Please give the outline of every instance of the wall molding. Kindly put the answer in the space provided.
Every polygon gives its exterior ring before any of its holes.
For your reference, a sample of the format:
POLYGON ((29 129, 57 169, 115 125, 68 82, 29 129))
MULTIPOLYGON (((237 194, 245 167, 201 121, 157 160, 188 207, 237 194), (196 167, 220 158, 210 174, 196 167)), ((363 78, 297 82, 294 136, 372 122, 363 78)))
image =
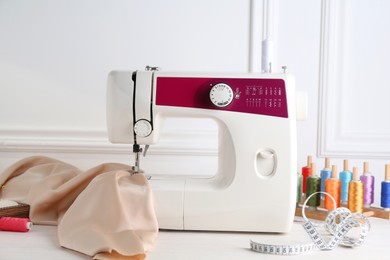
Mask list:
POLYGON ((351 111, 347 111, 346 107, 342 105, 346 95, 347 82, 346 73, 346 63, 344 51, 353 44, 349 41, 348 26, 350 11, 348 7, 349 1, 327 0, 323 0, 321 11, 321 38, 320 61, 319 97, 318 126, 317 153, 319 157, 329 156, 343 158, 373 158, 378 159, 390 157, 390 134, 374 127, 363 130, 358 128, 354 129, 350 129, 347 125, 346 120, 350 115, 351 111))

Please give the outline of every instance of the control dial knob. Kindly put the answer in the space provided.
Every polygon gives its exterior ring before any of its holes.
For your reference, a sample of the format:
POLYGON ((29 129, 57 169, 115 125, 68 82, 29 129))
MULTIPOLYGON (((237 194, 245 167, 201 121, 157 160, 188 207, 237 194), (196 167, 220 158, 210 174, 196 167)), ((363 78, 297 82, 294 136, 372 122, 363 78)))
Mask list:
POLYGON ((210 99, 213 104, 218 107, 225 107, 229 105, 232 101, 234 96, 232 88, 228 85, 224 83, 218 83, 211 88, 210 93, 210 99))
POLYGON ((134 125, 134 131, 137 136, 142 137, 146 137, 150 135, 152 131, 152 127, 151 123, 147 120, 143 119, 139 119, 134 125))

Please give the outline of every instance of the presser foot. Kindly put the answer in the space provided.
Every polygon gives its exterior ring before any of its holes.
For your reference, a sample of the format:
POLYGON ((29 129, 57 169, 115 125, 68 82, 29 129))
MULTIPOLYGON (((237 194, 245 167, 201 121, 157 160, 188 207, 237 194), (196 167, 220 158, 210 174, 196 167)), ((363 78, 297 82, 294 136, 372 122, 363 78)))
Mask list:
POLYGON ((144 149, 137 144, 134 144, 133 147, 133 152, 135 155, 135 165, 131 167, 133 172, 132 174, 142 173, 142 171, 140 169, 140 154, 142 153, 144 158, 146 155, 146 153, 149 147, 149 145, 145 145, 144 149))

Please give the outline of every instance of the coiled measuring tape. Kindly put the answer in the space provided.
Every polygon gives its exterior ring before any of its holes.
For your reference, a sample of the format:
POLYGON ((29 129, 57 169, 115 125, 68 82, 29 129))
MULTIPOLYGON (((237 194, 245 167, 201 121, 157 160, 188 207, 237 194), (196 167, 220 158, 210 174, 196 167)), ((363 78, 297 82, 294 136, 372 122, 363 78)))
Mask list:
POLYGON ((302 207, 302 215, 305 222, 303 226, 313 243, 296 245, 272 245, 260 243, 250 240, 250 246, 252 250, 261 253, 283 255, 295 255, 311 251, 316 248, 323 250, 332 250, 340 244, 349 247, 353 247, 361 245, 367 236, 370 229, 370 224, 368 218, 362 214, 358 213, 352 213, 345 207, 336 208, 336 203, 333 197, 329 194, 325 192, 317 192, 310 195, 305 201, 302 207), (335 210, 331 211, 325 220, 325 229, 332 235, 330 240, 327 243, 321 236, 316 227, 310 220, 306 218, 305 211, 307 201, 314 195, 320 193, 330 196, 334 204, 335 210), (358 235, 354 237, 347 236, 348 232, 354 227, 360 229, 358 235))

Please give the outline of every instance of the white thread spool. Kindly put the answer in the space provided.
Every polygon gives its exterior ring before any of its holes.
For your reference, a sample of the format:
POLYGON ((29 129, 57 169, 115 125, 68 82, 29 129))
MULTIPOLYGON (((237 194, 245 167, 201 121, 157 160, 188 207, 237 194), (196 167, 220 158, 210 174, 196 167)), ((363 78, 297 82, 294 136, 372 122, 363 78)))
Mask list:
POLYGON ((266 39, 262 41, 262 72, 266 73, 270 73, 272 72, 273 54, 273 42, 270 40, 266 39))

